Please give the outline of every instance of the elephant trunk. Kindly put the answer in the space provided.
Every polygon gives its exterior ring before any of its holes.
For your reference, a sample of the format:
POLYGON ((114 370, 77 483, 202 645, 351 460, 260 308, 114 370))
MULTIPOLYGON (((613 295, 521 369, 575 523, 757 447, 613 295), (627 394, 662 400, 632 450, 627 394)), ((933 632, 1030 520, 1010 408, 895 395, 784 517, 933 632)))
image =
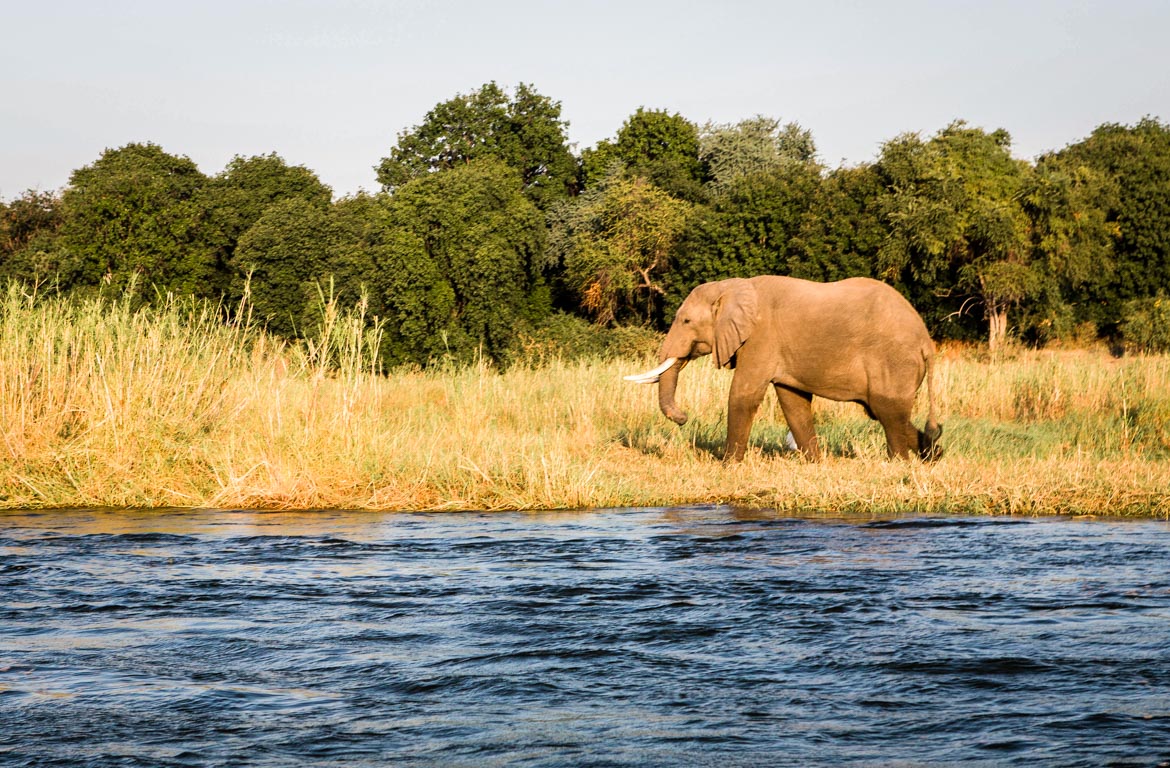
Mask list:
POLYGON ((687 358, 680 358, 662 373, 659 379, 659 386, 658 395, 660 408, 664 415, 680 426, 686 423, 688 416, 675 405, 675 392, 679 373, 688 362, 687 358))

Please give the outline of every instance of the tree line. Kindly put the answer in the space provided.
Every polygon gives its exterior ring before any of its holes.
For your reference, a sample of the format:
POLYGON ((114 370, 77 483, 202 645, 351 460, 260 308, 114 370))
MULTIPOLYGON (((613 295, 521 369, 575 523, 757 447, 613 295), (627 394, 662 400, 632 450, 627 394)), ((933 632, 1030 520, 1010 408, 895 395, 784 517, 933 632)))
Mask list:
POLYGON ((985 340, 994 348, 1010 336, 1032 344, 1111 338, 1148 351, 1170 346, 1170 126, 1151 116, 1131 126, 1104 123, 1083 140, 1029 162, 1012 157, 1010 134, 954 122, 928 137, 908 132, 885 141, 875 161, 830 169, 818 161, 813 135, 797 124, 759 115, 734 124, 698 124, 669 111, 638 108, 611 138, 574 155, 559 104, 524 83, 508 90, 493 83, 437 104, 417 126, 402 132, 376 168, 380 192, 335 198, 314 172, 273 154, 235 158, 215 176, 152 143, 129 143, 76 170, 61 192, 31 191, 0 205, 0 278, 51 283, 64 292, 88 292, 149 285, 157 292, 236 302, 244 298, 273 333, 292 339, 313 325, 326 289, 345 300, 365 302, 367 318, 383 325, 382 357, 387 364, 486 357, 506 363, 527 338, 571 345, 609 329, 664 328, 674 307, 700 281, 768 273, 825 281, 865 275, 891 283, 919 309, 936 339, 985 340))

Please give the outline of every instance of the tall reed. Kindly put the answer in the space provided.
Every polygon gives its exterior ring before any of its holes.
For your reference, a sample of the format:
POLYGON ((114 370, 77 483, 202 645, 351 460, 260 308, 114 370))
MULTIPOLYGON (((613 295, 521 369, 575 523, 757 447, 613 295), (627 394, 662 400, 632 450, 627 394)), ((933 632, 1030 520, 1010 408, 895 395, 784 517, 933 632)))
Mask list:
POLYGON ((886 460, 881 430, 855 405, 816 400, 816 419, 829 456, 811 465, 783 449, 785 426, 773 400, 761 407, 747 461, 731 467, 720 462, 729 374, 699 360, 684 371, 677 396, 693 418, 680 429, 658 414, 654 390, 621 381, 622 374, 644 369, 648 360, 550 360, 501 372, 486 364, 379 371, 380 327, 325 293, 319 323, 305 344, 289 345, 264 334, 240 311, 171 297, 139 310, 129 296, 70 301, 10 285, 0 298, 0 507, 75 506, 428 509, 531 509, 729 503, 821 514, 954 513, 1085 513, 1170 516, 1170 357, 1140 356, 1115 359, 1100 351, 1024 352, 989 362, 971 354, 943 351, 935 371, 946 456, 934 464, 886 460))

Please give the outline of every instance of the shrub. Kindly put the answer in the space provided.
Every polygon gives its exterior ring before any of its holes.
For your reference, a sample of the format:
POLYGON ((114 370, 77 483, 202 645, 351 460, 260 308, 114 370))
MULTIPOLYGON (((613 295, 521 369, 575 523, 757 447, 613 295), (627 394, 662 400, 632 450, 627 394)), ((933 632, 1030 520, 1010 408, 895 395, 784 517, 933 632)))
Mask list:
POLYGON ((537 327, 519 334, 513 361, 532 366, 540 366, 555 360, 567 361, 584 359, 601 360, 620 358, 641 357, 655 353, 661 341, 661 335, 653 330, 643 326, 626 326, 606 327, 595 324, 576 316, 558 312, 553 314, 537 327))
POLYGON ((1132 300, 1125 304, 1121 326, 1122 334, 1126 344, 1131 350, 1150 353, 1170 351, 1170 299, 1162 295, 1154 297, 1132 300))

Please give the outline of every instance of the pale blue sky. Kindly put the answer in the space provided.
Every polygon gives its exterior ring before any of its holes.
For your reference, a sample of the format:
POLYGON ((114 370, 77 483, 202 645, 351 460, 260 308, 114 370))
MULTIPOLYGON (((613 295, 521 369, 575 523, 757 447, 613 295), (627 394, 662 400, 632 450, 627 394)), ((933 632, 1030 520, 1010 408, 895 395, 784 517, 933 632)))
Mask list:
POLYGON ((419 123, 433 105, 493 80, 509 88, 522 80, 561 104, 578 151, 612 135, 638 106, 668 109, 696 122, 731 122, 762 113, 812 130, 822 161, 832 166, 873 160, 883 142, 907 130, 930 135, 958 117, 984 129, 1007 128, 1017 156, 1028 158, 1079 140, 1103 122, 1132 123, 1149 114, 1170 121, 1170 1, 984 0, 821 1, 693 0, 490 0, 483 1, 355 0, 54 1, 0 0, 0 199, 11 199, 29 188, 52 190, 65 185, 72 170, 93 162, 105 148, 146 140, 193 159, 206 174, 218 173, 233 156, 275 153, 312 169, 339 195, 378 188, 372 168, 392 147, 399 132, 419 123))

